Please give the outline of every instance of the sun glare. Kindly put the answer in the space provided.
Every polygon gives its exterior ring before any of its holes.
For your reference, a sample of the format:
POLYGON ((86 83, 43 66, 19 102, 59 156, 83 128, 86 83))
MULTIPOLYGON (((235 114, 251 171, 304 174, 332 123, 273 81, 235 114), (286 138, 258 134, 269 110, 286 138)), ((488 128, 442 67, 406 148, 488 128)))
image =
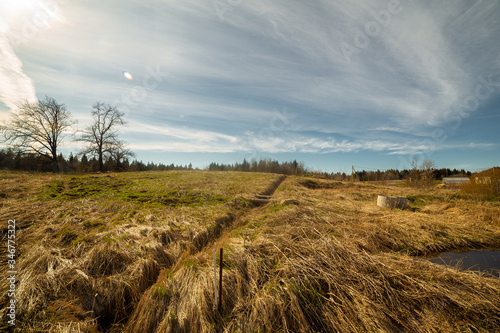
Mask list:
POLYGON ((50 28, 53 21, 65 21, 61 15, 59 5, 54 2, 47 2, 40 0, 2 0, 0 3, 0 32, 5 32, 7 27, 16 26, 27 26, 34 27, 38 29, 50 28))
POLYGON ((129 73, 125 71, 121 72, 123 73, 124 77, 128 79, 129 80, 133 80, 133 76, 129 73))
POLYGON ((8 0, 0 2, 0 11, 1 15, 8 19, 16 16, 20 16, 24 15, 29 14, 35 10, 40 7, 40 0, 8 0))

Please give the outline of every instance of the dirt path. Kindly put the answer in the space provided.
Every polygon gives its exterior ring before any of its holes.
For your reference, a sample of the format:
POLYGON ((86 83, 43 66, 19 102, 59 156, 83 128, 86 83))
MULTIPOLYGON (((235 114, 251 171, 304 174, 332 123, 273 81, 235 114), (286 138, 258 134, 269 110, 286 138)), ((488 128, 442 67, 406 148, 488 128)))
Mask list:
POLYGON ((220 218, 216 219, 212 225, 196 234, 192 239, 192 243, 195 249, 189 254, 194 254, 203 250, 207 245, 215 243, 223 233, 234 227, 242 225, 236 221, 242 221, 246 215, 251 214, 253 210, 263 205, 270 203, 274 193, 281 184, 286 178, 286 176, 282 176, 270 184, 267 189, 260 193, 250 200, 254 206, 250 210, 246 210, 239 214, 230 213, 227 215, 220 218))

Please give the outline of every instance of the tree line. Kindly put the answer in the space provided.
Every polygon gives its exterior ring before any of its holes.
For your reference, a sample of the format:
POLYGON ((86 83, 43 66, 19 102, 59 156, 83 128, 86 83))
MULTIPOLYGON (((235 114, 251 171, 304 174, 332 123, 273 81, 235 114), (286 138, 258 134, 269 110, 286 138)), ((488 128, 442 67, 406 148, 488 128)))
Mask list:
MULTIPOLYGON (((356 171, 353 178, 362 181, 372 181, 395 180, 411 180, 415 181, 424 180, 441 180, 445 177, 458 176, 470 177, 472 173, 463 169, 460 170, 456 169, 443 168, 439 169, 433 169, 432 172, 420 170, 408 169, 401 170, 393 169, 382 171, 379 170, 375 171, 356 171)), ((348 179, 350 176, 343 174, 343 177, 336 176, 335 178, 348 179)))
MULTIPOLYGON (((0 125, 0 133, 3 138, 2 142, 16 153, 18 166, 22 167, 20 163, 32 162, 34 167, 45 168, 45 164, 50 163, 52 172, 59 172, 64 164, 59 150, 62 142, 66 136, 73 136, 73 140, 83 144, 83 148, 79 153, 81 159, 88 162, 90 157, 96 163, 94 167, 99 171, 105 171, 105 162, 113 163, 115 169, 121 169, 126 158, 135 156, 133 152, 128 149, 126 143, 118 137, 117 127, 125 125, 124 114, 114 106, 101 102, 96 102, 92 107, 91 113, 92 121, 90 125, 79 131, 75 128, 77 121, 73 119, 71 114, 64 104, 59 103, 53 98, 45 96, 45 99, 34 102, 26 101, 17 105, 17 111, 11 114, 11 118, 0 125)), ((6 151, 3 158, 8 158, 10 153, 6 151)))
POLYGON ((306 168, 303 162, 297 162, 296 160, 288 162, 281 162, 267 158, 258 160, 253 159, 249 162, 245 158, 242 163, 226 164, 211 163, 207 169, 211 171, 232 171, 255 172, 273 173, 291 175, 303 175, 309 172, 306 168))
POLYGON ((442 178, 449 176, 471 176, 471 172, 469 171, 448 168, 436 169, 433 161, 429 160, 425 160, 420 164, 416 161, 412 162, 412 168, 403 170, 391 169, 383 171, 379 170, 373 171, 368 170, 355 171, 351 175, 344 172, 325 172, 308 169, 303 162, 297 162, 296 160, 289 162, 281 162, 271 159, 259 159, 261 160, 252 159, 249 163, 245 158, 242 163, 227 164, 211 163, 207 169, 211 171, 232 171, 255 172, 264 172, 291 175, 304 175, 327 179, 343 181, 353 179, 359 181, 407 180, 411 178, 416 181, 423 180, 442 180, 442 178))
MULTIPOLYGON (((43 100, 32 102, 26 101, 18 105, 16 111, 0 128, 0 134, 8 148, 0 151, 0 168, 5 169, 33 171, 72 172, 178 170, 193 170, 192 165, 157 164, 150 162, 146 164, 141 161, 129 160, 136 156, 118 136, 117 128, 126 125, 124 114, 114 106, 101 102, 96 102, 91 109, 91 123, 82 130, 76 130, 76 122, 64 104, 59 103, 53 98, 46 96, 43 100), (72 152, 66 159, 59 151, 60 146, 66 136, 71 136, 72 140, 83 144, 83 148, 74 156, 72 152)), ((435 169, 433 160, 424 160, 420 165, 417 156, 411 162, 412 168, 407 170, 365 171, 357 171, 350 175, 343 173, 331 173, 308 170, 302 162, 293 161, 287 162, 280 162, 269 158, 249 161, 245 159, 241 163, 227 164, 211 163, 206 169, 213 171, 265 172, 292 175, 313 175, 319 177, 338 180, 356 179, 362 181, 393 180, 411 179, 418 180, 441 179, 445 176, 461 175, 468 176, 472 173, 463 170, 435 169)))
MULTIPOLYGON (((112 171, 148 171, 155 170, 159 171, 174 170, 193 170, 192 165, 173 165, 175 164, 166 165, 161 163, 157 164, 152 162, 145 163, 136 159, 122 158, 119 162, 110 155, 104 157, 102 168, 99 167, 99 160, 95 157, 88 157, 87 154, 79 155, 75 155, 71 153, 66 157, 59 153, 57 160, 59 172, 96 172, 101 171, 105 172, 112 171)), ((0 150, 0 169, 42 172, 53 172, 52 161, 33 153, 23 153, 9 148, 0 150)))
MULTIPOLYGON (((340 172, 332 173, 310 170, 301 162, 294 161, 288 162, 281 162, 271 159, 249 160, 244 159, 242 163, 226 164, 213 162, 204 170, 215 171, 230 171, 274 173, 290 175, 307 175, 327 179, 344 181, 354 179, 360 181, 407 180, 413 177, 417 181, 430 173, 423 169, 409 169, 399 170, 395 169, 371 171, 355 171, 353 175, 340 172)), ((31 153, 23 153, 10 148, 0 150, 0 169, 45 172, 53 171, 51 161, 39 155, 31 153)), ((145 163, 136 159, 132 160, 126 157, 118 162, 112 155, 104 156, 102 171, 156 171, 179 170, 201 170, 198 168, 194 168, 191 163, 187 165, 168 164, 149 162, 145 163)), ((98 158, 92 156, 89 158, 84 152, 82 156, 70 154, 67 158, 60 153, 57 158, 59 172, 95 172, 100 171, 98 158)), ((447 176, 471 176, 471 171, 443 168, 441 169, 432 169, 432 174, 429 179, 441 180, 447 176)))

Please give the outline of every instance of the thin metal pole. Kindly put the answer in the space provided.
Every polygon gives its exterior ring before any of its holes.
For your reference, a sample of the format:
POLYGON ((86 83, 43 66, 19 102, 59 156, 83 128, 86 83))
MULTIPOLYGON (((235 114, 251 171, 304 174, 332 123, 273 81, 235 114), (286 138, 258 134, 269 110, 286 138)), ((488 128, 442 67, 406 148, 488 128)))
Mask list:
POLYGON ((222 290, 223 264, 223 248, 220 248, 220 268, 219 287, 219 303, 218 301, 219 310, 221 309, 222 305, 222 290))
POLYGON ((215 306, 216 310, 218 308, 217 291, 217 277, 216 255, 216 251, 214 247, 213 252, 213 258, 214 276, 214 292, 215 306))

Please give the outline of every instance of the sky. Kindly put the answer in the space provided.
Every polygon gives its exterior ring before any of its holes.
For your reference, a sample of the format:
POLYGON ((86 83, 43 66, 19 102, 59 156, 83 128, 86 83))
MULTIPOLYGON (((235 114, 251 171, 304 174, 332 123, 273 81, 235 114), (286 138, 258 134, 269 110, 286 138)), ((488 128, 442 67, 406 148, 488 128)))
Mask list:
MULTIPOLYGON (((66 105, 82 129, 89 125, 92 105, 98 101, 118 106, 129 125, 118 130, 139 160, 206 167, 210 162, 231 163, 263 157, 286 161, 298 159, 314 170, 350 173, 352 165, 358 170, 408 168, 414 156, 434 161, 437 167, 477 170, 500 164, 500 1, 419 1, 251 0, 106 0, 0 0, 0 120, 6 120, 20 102, 49 96, 66 105)), ((68 134, 63 146, 64 153, 77 152, 79 147, 68 134)))

